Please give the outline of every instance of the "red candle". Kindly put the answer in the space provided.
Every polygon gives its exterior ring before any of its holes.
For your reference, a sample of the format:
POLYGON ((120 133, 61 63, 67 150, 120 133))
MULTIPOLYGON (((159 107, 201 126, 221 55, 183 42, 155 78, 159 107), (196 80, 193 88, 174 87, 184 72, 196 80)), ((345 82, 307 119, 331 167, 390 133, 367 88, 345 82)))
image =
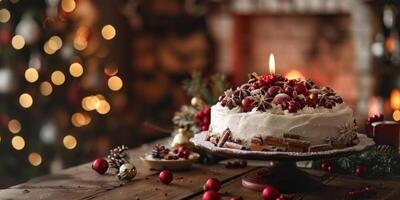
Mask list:
POLYGON ((376 144, 379 145, 390 145, 397 149, 399 148, 399 143, 400 127, 400 123, 399 123, 392 121, 380 121, 378 122, 373 122, 371 125, 373 129, 372 133, 372 137, 373 137, 376 144))

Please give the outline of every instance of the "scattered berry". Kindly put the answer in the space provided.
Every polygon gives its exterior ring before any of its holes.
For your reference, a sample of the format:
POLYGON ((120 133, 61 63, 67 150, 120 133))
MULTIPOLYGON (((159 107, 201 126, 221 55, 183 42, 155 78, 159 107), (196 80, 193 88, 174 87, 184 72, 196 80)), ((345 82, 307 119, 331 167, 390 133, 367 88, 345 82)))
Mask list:
POLYGON ((263 199, 266 200, 276 200, 280 195, 279 191, 275 188, 271 186, 267 186, 263 189, 262 193, 263 199))
POLYGON ((99 159, 94 160, 92 164, 92 169, 94 170, 100 174, 104 174, 108 169, 109 165, 107 161, 106 160, 102 158, 97 158, 99 159))
POLYGON ((167 185, 171 183, 173 179, 173 174, 168 170, 165 170, 161 171, 159 175, 159 179, 162 183, 167 185))
POLYGON ((202 200, 221 200, 221 196, 218 192, 210 190, 209 190, 205 192, 204 191, 202 198, 202 200))
POLYGON ((214 178, 209 178, 206 182, 204 186, 203 187, 204 191, 213 190, 211 191, 216 191, 216 192, 220 189, 221 185, 220 181, 218 179, 214 178))

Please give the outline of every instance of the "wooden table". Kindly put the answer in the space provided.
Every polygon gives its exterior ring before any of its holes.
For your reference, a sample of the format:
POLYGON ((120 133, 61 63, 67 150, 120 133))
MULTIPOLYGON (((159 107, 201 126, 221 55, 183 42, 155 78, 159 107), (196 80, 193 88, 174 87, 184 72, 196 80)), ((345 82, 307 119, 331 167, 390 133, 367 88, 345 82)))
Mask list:
MULTIPOLYGON (((149 152, 155 143, 163 143, 167 140, 159 140, 154 143, 135 149, 129 150, 129 154, 132 162, 138 168, 138 174, 134 180, 124 185, 119 182, 114 175, 99 175, 92 170, 90 163, 85 164, 64 170, 59 173, 36 178, 29 181, 0 191, 0 199, 66 199, 70 200, 81 199, 93 199, 97 200, 104 199, 109 199, 116 200, 121 199, 125 200, 152 199, 156 200, 163 199, 201 199, 202 193, 202 186, 208 177, 215 177, 222 181, 223 185, 220 191, 223 195, 223 199, 227 199, 232 196, 242 196, 245 200, 250 199, 255 200, 262 199, 261 193, 252 191, 241 187, 241 176, 260 168, 251 166, 241 169, 227 169, 222 165, 203 165, 197 164, 190 170, 182 172, 175 172, 173 182, 169 185, 164 185, 159 182, 157 171, 151 171, 144 166, 138 157, 146 152, 149 152)), ((400 177, 392 177, 380 180, 372 180, 362 179, 354 176, 332 175, 327 174, 321 171, 313 170, 306 170, 307 172, 320 178, 324 185, 320 190, 304 194, 295 195, 305 200, 324 199, 346 199, 347 192, 353 189, 360 188, 369 185, 378 190, 378 194, 369 199, 400 199, 400 177)))

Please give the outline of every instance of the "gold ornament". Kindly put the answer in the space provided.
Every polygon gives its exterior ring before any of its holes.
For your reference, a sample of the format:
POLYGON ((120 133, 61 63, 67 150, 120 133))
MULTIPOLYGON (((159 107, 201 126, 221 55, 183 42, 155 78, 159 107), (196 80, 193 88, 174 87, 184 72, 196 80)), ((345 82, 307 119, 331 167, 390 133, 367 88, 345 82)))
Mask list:
POLYGON ((132 179, 136 176, 137 172, 136 168, 133 164, 129 163, 124 163, 126 164, 121 165, 119 169, 119 173, 117 175, 118 179, 124 181, 128 181, 132 179))
POLYGON ((193 97, 191 100, 191 105, 196 108, 201 109, 206 107, 207 105, 204 100, 199 97, 193 97))

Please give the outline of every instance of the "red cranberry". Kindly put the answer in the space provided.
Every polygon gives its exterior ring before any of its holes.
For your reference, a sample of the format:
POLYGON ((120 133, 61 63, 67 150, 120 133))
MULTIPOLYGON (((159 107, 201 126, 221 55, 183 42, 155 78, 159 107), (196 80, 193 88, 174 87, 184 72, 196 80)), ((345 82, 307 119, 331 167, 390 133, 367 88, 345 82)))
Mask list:
POLYGON ((295 85, 294 88, 294 90, 298 93, 296 94, 301 94, 306 95, 308 90, 307 91, 307 87, 303 84, 299 83, 295 85))
POLYGON ((276 200, 280 195, 279 191, 275 188, 271 186, 267 186, 263 189, 262 193, 263 199, 266 200, 276 200))
POLYGON ((217 192, 210 190, 205 192, 204 191, 202 198, 202 200, 221 200, 221 195, 217 192))
POLYGON ((202 131, 207 131, 209 129, 209 125, 202 125, 201 128, 202 131))
POLYGON ((274 97, 275 96, 280 92, 281 88, 282 87, 276 86, 272 86, 268 89, 267 93, 270 97, 274 97))
POLYGON ((243 110, 247 112, 247 111, 251 111, 252 107, 253 109, 253 105, 254 99, 251 97, 245 97, 242 101, 241 103, 242 105, 243 110))
POLYGON ((159 179, 162 183, 167 185, 171 183, 173 179, 173 174, 168 170, 165 170, 161 171, 159 175, 159 179))
POLYGON ((206 182, 204 186, 203 187, 204 191, 213 190, 211 191, 216 191, 216 192, 220 189, 221 185, 220 181, 218 179, 214 178, 209 178, 206 182))
POLYGON ((288 101, 288 111, 291 113, 296 113, 300 108, 300 104, 298 102, 294 101, 290 101, 289 103, 288 101))
POLYGON ((203 113, 200 111, 195 113, 195 118, 200 119, 203 117, 203 113))
POLYGON ((289 94, 287 95, 292 95, 294 90, 293 87, 289 86, 286 86, 284 89, 284 93, 289 94))
POLYGON ((99 173, 100 174, 104 174, 107 170, 109 166, 108 162, 104 159, 103 158, 99 158, 95 160, 94 160, 92 164, 92 169, 99 173))
POLYGON ((266 85, 271 85, 277 80, 277 76, 272 74, 267 74, 269 75, 264 75, 261 77, 261 81, 262 80, 266 82, 266 85))
POLYGON ((188 158, 190 155, 190 151, 185 149, 186 150, 183 150, 178 153, 178 157, 188 159, 188 158))
POLYGON ((210 123, 210 119, 208 117, 204 117, 206 118, 203 118, 202 122, 206 125, 208 125, 210 123))
POLYGON ((202 112, 203 115, 206 116, 210 115, 211 110, 212 109, 208 107, 208 108, 203 109, 202 112))
POLYGON ((283 104, 283 103, 288 101, 292 98, 288 95, 283 93, 279 94, 277 94, 272 101, 272 103, 277 104, 275 105, 283 104))

